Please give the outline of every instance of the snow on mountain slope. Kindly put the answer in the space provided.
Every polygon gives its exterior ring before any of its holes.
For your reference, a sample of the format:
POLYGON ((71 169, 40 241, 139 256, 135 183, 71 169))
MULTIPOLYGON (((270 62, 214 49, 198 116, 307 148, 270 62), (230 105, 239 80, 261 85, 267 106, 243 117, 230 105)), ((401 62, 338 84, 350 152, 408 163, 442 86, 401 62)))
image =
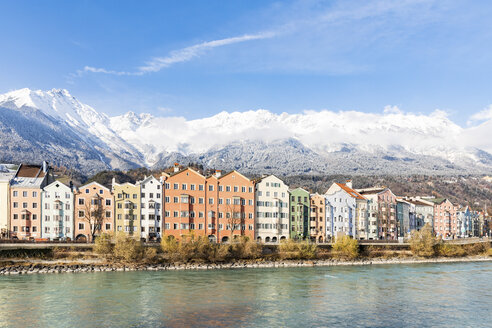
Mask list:
POLYGON ((142 164, 139 152, 121 138, 109 128, 109 122, 110 118, 106 115, 98 112, 91 107, 80 102, 65 89, 53 89, 48 91, 32 90, 26 88, 10 92, 0 95, 0 106, 11 109, 16 110, 27 108, 38 110, 58 121, 66 124, 83 140, 91 144, 99 150, 110 150, 115 152, 127 160, 134 161, 139 164, 142 164))
POLYGON ((218 166, 222 163, 227 168, 250 168, 282 171, 291 170, 305 162, 308 167, 299 168, 299 172, 320 172, 348 167, 349 172, 371 172, 384 169, 388 165, 401 171, 414 171, 424 167, 429 172, 440 172, 465 170, 484 171, 492 169, 491 121, 464 128, 451 121, 445 112, 437 110, 430 114, 405 113, 394 107, 387 107, 382 113, 367 113, 355 111, 305 111, 299 114, 276 114, 262 109, 243 112, 223 112, 207 118, 188 120, 182 117, 155 117, 149 114, 138 114, 131 112, 115 117, 109 117, 80 102, 66 90, 33 91, 26 88, 0 95, 0 106, 21 112, 25 109, 36 110, 66 126, 69 131, 98 151, 102 161, 109 162, 112 168, 131 165, 163 166, 174 160, 198 161, 206 165, 218 166), (283 156, 288 156, 288 164, 283 160, 283 156))

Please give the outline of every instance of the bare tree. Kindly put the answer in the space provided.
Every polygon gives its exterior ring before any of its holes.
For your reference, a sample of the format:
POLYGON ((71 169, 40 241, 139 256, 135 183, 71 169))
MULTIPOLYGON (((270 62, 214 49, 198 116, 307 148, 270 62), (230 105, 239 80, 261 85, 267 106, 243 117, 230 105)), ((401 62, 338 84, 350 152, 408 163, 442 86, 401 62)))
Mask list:
POLYGON ((103 200, 101 196, 96 193, 89 201, 85 200, 84 205, 84 215, 83 220, 89 224, 90 232, 90 242, 93 242, 96 234, 101 232, 103 222, 104 218, 104 208, 102 202, 103 200))
POLYGON ((225 217, 227 226, 230 228, 230 237, 232 241, 232 239, 235 231, 240 231, 241 233, 241 225, 243 222, 243 216, 242 218, 243 213, 241 209, 240 199, 233 199, 233 204, 226 204, 225 209, 225 217), (234 200, 238 200, 240 202, 235 203, 234 200))

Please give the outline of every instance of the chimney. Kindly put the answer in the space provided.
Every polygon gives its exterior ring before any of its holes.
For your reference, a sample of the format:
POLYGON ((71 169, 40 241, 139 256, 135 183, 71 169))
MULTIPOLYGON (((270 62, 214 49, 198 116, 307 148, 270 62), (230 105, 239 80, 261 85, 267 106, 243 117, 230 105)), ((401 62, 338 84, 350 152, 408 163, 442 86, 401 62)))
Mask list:
POLYGON ((48 163, 45 161, 44 160, 42 164, 43 172, 46 173, 47 173, 48 169, 48 163))
POLYGON ((114 176, 112 179, 112 185, 113 189, 115 184, 116 184, 116 180, 114 176))
POLYGON ((69 182, 69 186, 71 190, 72 192, 73 190, 73 186, 74 188, 73 183, 73 181, 71 181, 69 182))
POLYGON ((352 190, 352 180, 346 180, 346 183, 345 183, 347 187, 351 188, 352 190))
POLYGON ((174 163, 174 171, 175 173, 179 171, 179 163, 174 163))
POLYGON ((215 172, 215 176, 218 178, 220 178, 221 174, 221 170, 216 170, 215 172))

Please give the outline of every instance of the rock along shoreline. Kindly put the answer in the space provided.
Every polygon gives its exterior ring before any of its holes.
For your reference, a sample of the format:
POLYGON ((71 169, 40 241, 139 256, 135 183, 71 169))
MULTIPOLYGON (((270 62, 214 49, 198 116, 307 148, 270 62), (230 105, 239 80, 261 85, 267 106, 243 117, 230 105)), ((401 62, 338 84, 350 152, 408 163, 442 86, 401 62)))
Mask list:
POLYGON ((417 258, 403 259, 367 259, 351 261, 329 260, 295 260, 260 262, 241 262, 218 264, 164 264, 142 265, 137 264, 133 265, 114 264, 58 263, 49 264, 43 263, 23 263, 23 264, 0 267, 0 275, 44 274, 47 273, 72 273, 95 272, 113 272, 136 271, 158 271, 203 270, 236 269, 265 268, 281 268, 304 267, 352 266, 381 265, 408 264, 439 263, 470 262, 488 262, 492 261, 492 257, 482 256, 474 257, 452 258, 441 258, 421 259, 417 258))

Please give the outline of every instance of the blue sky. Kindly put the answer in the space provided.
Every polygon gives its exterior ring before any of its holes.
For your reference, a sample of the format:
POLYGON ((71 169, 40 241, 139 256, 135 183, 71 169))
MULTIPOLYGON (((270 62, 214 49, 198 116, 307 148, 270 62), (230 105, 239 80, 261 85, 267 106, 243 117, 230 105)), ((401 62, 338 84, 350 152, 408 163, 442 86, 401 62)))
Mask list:
POLYGON ((276 113, 284 112, 295 113, 305 110, 355 110, 365 112, 380 112, 389 104, 407 112, 429 113, 437 109, 446 110, 455 122, 463 126, 470 116, 492 104, 492 1, 404 1, 233 1, 0 1, 0 45, 0 93, 24 87, 38 89, 65 88, 82 101, 111 115, 118 115, 130 110, 164 116, 183 116, 189 119, 205 117, 223 111, 246 110, 264 108, 276 113))

